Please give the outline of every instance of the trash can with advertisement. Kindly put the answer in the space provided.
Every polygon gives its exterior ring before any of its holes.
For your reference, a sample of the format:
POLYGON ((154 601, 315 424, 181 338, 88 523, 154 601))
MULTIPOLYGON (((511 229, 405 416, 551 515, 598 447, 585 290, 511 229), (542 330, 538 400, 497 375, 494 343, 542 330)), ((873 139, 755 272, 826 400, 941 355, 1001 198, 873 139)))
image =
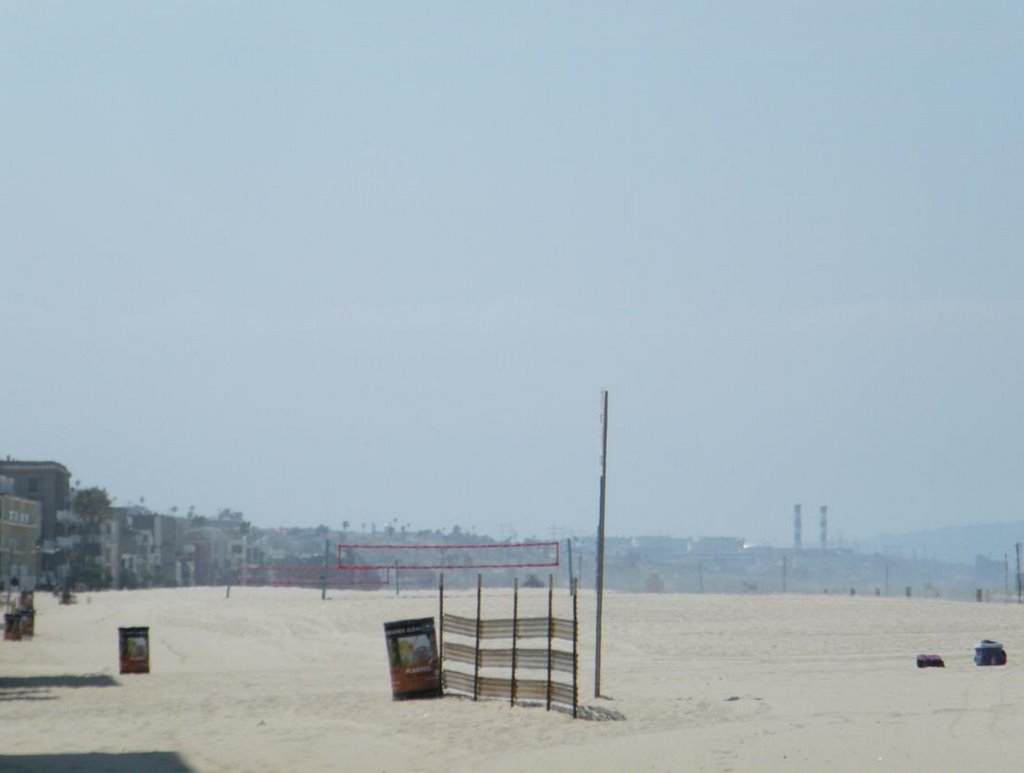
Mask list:
POLYGON ((23 637, 32 638, 34 635, 34 627, 35 609, 28 609, 26 610, 22 610, 19 614, 20 620, 21 632, 23 637))
POLYGON ((974 662, 977 666, 1001 666, 1006 664, 1007 660, 1007 656, 1004 648, 1002 644, 992 640, 984 639, 975 646, 974 662))
POLYGON ((390 669, 393 700, 440 697, 441 693, 440 666, 437 652, 436 637, 433 617, 389 622, 384 624, 390 669))
POLYGON ((149 656, 149 627, 119 627, 119 650, 120 674, 143 673, 149 673, 150 669, 149 656))
POLYGON ((4 639, 7 640, 17 641, 22 639, 21 613, 17 611, 4 613, 4 639))
POLYGON ((21 618, 21 630, 24 637, 32 638, 34 635, 34 619, 35 615, 34 602, 34 591, 22 591, 20 595, 19 606, 19 610, 21 618))

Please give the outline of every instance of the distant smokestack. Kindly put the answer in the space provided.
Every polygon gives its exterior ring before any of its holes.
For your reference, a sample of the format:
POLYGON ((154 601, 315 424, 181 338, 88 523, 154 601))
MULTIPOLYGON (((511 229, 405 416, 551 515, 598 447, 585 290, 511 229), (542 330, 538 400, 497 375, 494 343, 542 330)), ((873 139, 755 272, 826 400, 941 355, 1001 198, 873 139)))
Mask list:
POLYGON ((801 508, 801 504, 794 504, 794 547, 796 550, 800 550, 802 546, 802 529, 801 508))
POLYGON ((822 505, 820 508, 820 534, 821 548, 823 552, 827 549, 827 515, 828 509, 827 505, 822 505))

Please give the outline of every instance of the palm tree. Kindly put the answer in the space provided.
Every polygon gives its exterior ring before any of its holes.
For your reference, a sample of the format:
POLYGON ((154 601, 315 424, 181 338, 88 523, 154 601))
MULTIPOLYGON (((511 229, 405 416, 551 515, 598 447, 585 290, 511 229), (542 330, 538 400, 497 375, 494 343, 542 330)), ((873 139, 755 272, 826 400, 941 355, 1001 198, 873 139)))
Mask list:
POLYGON ((96 561, 101 552, 100 533, 102 526, 111 516, 112 501, 105 489, 96 487, 77 490, 72 501, 72 511, 82 520, 82 541, 76 546, 74 559, 76 573, 83 582, 94 587, 99 587, 102 582, 102 573, 96 561))

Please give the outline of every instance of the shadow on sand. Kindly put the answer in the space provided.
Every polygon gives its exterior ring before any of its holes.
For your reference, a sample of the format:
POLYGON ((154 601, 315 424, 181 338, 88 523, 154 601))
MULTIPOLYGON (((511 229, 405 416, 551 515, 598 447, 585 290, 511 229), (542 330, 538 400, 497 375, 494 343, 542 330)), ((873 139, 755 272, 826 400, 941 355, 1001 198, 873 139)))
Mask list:
POLYGON ((176 752, 141 752, 137 753, 107 754, 95 753, 0 756, 0 769, 8 773, 142 773, 196 773, 181 758, 176 752))
POLYGON ((0 690, 56 688, 105 687, 118 686, 118 682, 109 675, 99 674, 90 674, 86 675, 67 675, 45 676, 15 677, 0 677, 0 690))
POLYGON ((50 692, 56 688, 111 687, 118 686, 118 682, 108 675, 98 674, 89 675, 67 675, 16 677, 0 677, 0 701, 29 701, 52 700, 56 697, 50 692))

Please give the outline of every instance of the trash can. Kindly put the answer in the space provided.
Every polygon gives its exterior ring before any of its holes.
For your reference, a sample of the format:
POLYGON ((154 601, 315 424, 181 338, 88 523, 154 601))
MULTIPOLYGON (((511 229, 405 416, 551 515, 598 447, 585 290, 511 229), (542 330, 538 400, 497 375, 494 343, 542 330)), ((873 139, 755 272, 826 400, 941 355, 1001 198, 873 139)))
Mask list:
POLYGON ((433 618, 418 619, 386 622, 384 626, 390 670, 393 700, 441 697, 440 665, 437 653, 436 638, 433 618))
POLYGON ((149 627, 119 627, 119 650, 120 674, 141 673, 149 673, 150 669, 149 658, 149 627))
POLYGON ((4 613, 4 639, 7 640, 17 641, 22 639, 21 616, 20 612, 4 613))
POLYGON ((1007 660, 1007 656, 1002 644, 991 640, 983 639, 975 648, 974 661, 977 666, 1001 666, 1006 664, 1007 660))
POLYGON ((22 636, 30 638, 34 637, 34 624, 35 610, 30 608, 31 609, 24 609, 19 613, 20 620, 20 624, 22 636))

